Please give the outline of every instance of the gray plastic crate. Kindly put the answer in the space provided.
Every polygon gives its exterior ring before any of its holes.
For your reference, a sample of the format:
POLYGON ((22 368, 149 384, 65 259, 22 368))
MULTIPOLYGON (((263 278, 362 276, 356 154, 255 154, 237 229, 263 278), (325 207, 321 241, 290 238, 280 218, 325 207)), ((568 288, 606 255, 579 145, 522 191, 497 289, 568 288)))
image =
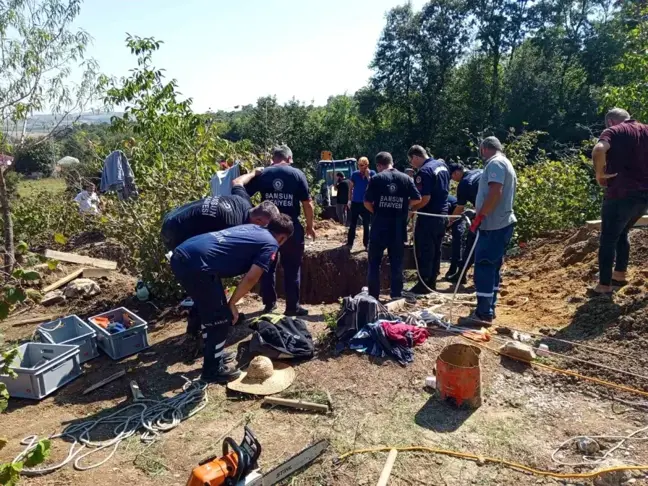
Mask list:
POLYGON ((119 360, 123 358, 139 352, 149 347, 147 328, 147 322, 124 307, 122 307, 100 314, 94 316, 88 319, 88 323, 97 332, 97 343, 100 349, 114 360, 119 360), (127 330, 114 334, 109 333, 109 332, 93 322, 93 319, 99 317, 106 317, 110 318, 115 322, 123 322, 123 314, 127 314, 129 318, 133 321, 133 325, 127 330))
POLYGON ((76 315, 70 315, 38 326, 37 332, 42 338, 44 342, 56 344, 66 344, 79 346, 79 350, 80 362, 83 363, 98 356, 98 352, 96 338, 96 331, 76 315))
POLYGON ((0 382, 5 384, 11 397, 35 399, 41 399, 78 377, 82 372, 79 359, 79 346, 29 342, 20 346, 18 355, 9 367, 18 375, 15 379, 5 375, 0 375, 0 382))

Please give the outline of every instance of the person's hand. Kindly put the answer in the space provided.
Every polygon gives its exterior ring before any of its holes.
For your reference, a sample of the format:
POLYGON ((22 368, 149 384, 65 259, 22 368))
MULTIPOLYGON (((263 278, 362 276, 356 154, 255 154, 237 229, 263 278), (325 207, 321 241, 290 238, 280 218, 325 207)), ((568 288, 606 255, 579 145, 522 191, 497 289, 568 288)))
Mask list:
POLYGON ((481 223, 484 218, 484 214, 478 214, 473 221, 470 227, 470 231, 473 233, 476 233, 481 223))
POLYGON ((231 303, 229 305, 230 310, 232 314, 232 325, 236 325, 238 323, 239 317, 239 313, 235 304, 231 303))
POLYGON ((309 237, 314 240, 316 239, 316 234, 314 228, 311 226, 306 229, 306 233, 307 237, 309 237))
POLYGON ((348 201, 347 204, 347 208, 350 209, 351 207, 351 201, 348 201))
POLYGON ((263 172, 264 168, 265 167, 259 167, 254 169, 255 176, 257 176, 261 174, 263 172))
POLYGON ((608 184, 608 180, 617 176, 617 173, 611 174, 606 174, 604 173, 600 174, 596 173, 596 179, 598 183, 601 187, 606 187, 608 184))

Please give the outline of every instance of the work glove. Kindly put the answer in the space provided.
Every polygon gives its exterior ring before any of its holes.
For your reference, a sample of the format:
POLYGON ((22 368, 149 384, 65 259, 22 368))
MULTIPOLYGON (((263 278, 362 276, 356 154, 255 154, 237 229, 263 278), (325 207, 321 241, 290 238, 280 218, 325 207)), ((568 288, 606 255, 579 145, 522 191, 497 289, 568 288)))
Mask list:
POLYGON ((476 233, 481 223, 484 218, 484 215, 480 214, 478 214, 473 221, 470 227, 470 231, 473 233, 476 233))

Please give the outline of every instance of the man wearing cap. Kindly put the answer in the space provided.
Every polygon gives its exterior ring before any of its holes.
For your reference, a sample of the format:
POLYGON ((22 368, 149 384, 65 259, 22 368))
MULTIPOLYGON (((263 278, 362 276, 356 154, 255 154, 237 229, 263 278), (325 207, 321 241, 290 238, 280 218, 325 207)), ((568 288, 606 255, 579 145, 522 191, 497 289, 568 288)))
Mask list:
POLYGON ((171 267, 178 281, 193 300, 200 320, 204 343, 204 357, 202 381, 224 383, 235 379, 240 375, 240 371, 231 365, 234 356, 225 353, 225 346, 229 328, 238 321, 239 316, 236 303, 251 290, 260 278, 272 268, 279 247, 289 239, 293 232, 293 223, 287 215, 280 215, 275 219, 271 220, 266 228, 251 224, 242 225, 216 232, 207 233, 190 238, 175 249, 171 261, 171 267), (245 274, 228 302, 225 293, 221 278, 230 278, 245 274))
POLYGON ((409 206, 422 199, 411 178, 393 168, 393 158, 389 152, 380 152, 376 157, 376 165, 378 174, 370 179, 365 195, 365 207, 373 215, 368 252, 368 285, 370 294, 378 300, 380 291, 380 267, 385 249, 388 253, 391 271, 391 280, 390 295, 392 299, 401 297, 403 286, 403 264, 405 232, 409 206))
POLYGON ((347 241, 347 246, 352 248, 355 240, 358 218, 362 216, 363 228, 363 245, 367 250, 369 240, 371 215, 364 206, 364 197, 370 178, 376 175, 375 171, 369 169, 369 160, 365 157, 361 157, 358 161, 358 170, 352 173, 350 180, 351 201, 350 206, 351 213, 350 218, 350 224, 347 241))
POLYGON ((459 318, 459 325, 475 327, 488 326, 492 324, 500 285, 500 271, 507 248, 513 235, 514 227, 517 221, 513 209, 517 180, 515 171, 511 163, 503 153, 502 145, 496 137, 488 137, 480 144, 480 154, 485 163, 485 167, 479 185, 476 201, 476 216, 470 228, 473 233, 479 230, 475 254, 475 266, 474 277, 477 299, 477 307, 468 317, 459 318))
MULTIPOLYGON (((452 180, 458 182, 457 191, 457 203, 454 210, 450 211, 451 215, 459 216, 465 211, 467 202, 470 202, 473 208, 476 206, 476 200, 479 184, 483 171, 482 169, 477 169, 466 171, 462 164, 457 163, 453 163, 449 165, 449 170, 452 180)), ((449 271, 445 280, 455 283, 457 282, 468 258, 470 251, 473 246, 475 237, 475 233, 469 231, 466 239, 466 243, 459 263, 454 272, 449 271)), ((462 284, 466 281, 466 274, 474 262, 474 251, 465 272, 462 284)), ((456 219, 450 222, 453 226, 464 226, 466 221, 456 219)))
MULTIPOLYGON (((300 211, 303 207, 306 221, 306 234, 315 240, 314 221, 314 209, 305 175, 302 171, 293 167, 292 152, 288 146, 282 145, 273 150, 272 165, 261 172, 256 171, 238 178, 235 183, 244 184, 250 197, 259 192, 263 200, 273 202, 281 213, 291 217, 294 227, 294 234, 280 249, 280 259, 284 274, 284 287, 286 295, 286 308, 284 314, 290 316, 305 316, 309 311, 300 306, 300 272, 305 243, 304 230, 299 220, 300 211)), ((261 289, 265 313, 275 311, 277 298, 275 287, 276 263, 262 278, 261 289)))
POLYGON ((614 108, 607 113, 605 119, 607 129, 602 132, 592 154, 597 181, 605 190, 605 197, 601 212, 601 224, 599 258, 599 283, 595 288, 589 289, 588 296, 610 295, 615 287, 621 287, 627 284, 627 270, 630 253, 629 231, 648 210, 648 126, 632 119, 627 111, 619 108, 614 108))
POLYGON ((417 215, 414 236, 414 241, 419 277, 419 282, 409 291, 417 294, 424 295, 436 290, 436 279, 439 271, 441 258, 441 247, 446 227, 447 218, 439 217, 448 214, 449 173, 446 164, 429 156, 424 148, 418 145, 413 145, 408 152, 408 158, 412 166, 418 169, 415 178, 416 186, 422 196, 421 200, 412 206, 412 210, 423 214, 417 215), (437 216, 426 216, 428 214, 437 216))

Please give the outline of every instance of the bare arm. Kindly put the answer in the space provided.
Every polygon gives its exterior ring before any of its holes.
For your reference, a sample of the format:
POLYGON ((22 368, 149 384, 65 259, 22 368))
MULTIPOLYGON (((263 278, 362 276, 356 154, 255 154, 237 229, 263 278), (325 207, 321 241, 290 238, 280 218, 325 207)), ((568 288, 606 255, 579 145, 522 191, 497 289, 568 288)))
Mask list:
POLYGON ((306 234, 315 240, 316 236, 314 229, 314 208, 312 200, 310 200, 301 202, 303 208, 306 221, 306 234))
POLYGON ((614 177, 618 174, 605 174, 606 162, 606 155, 610 148, 609 142, 604 141, 599 141, 595 146, 592 153, 592 158, 597 181, 602 186, 607 186, 607 179, 614 177))
POLYGON ((373 214, 374 212, 374 203, 372 202, 364 201, 364 206, 369 212, 373 214))
POLYGON ((431 196, 429 195, 427 195, 422 197, 421 199, 417 201, 412 201, 415 203, 409 207, 412 209, 410 210, 415 211, 425 206, 429 203, 431 196))
POLYGON ((260 174, 263 170, 263 168, 257 168, 247 174, 242 175, 232 181, 232 186, 244 186, 250 182, 253 178, 260 174))
POLYGON ((233 325, 238 321, 238 312, 236 307, 236 303, 252 289, 264 273, 263 269, 257 265, 253 265, 250 269, 239 283, 235 291, 229 301, 229 306, 233 315, 233 325))
POLYGON ((488 184, 489 188, 488 193, 481 208, 480 207, 477 214, 484 216, 490 214, 497 205, 502 197, 503 191, 503 184, 495 182, 491 182, 488 184))
POLYGON ((349 179, 349 187, 348 202, 351 203, 352 201, 352 194, 354 185, 351 179, 349 179))

